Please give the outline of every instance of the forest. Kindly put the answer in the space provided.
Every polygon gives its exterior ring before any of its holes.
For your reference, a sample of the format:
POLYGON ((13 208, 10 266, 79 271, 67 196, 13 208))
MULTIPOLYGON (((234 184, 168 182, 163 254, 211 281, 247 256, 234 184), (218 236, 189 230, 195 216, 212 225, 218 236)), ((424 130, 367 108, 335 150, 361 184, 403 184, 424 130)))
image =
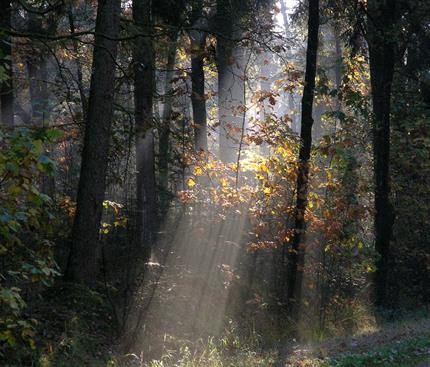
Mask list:
POLYGON ((7 367, 315 367, 430 366, 430 0, 0 0, 0 365, 7 367))

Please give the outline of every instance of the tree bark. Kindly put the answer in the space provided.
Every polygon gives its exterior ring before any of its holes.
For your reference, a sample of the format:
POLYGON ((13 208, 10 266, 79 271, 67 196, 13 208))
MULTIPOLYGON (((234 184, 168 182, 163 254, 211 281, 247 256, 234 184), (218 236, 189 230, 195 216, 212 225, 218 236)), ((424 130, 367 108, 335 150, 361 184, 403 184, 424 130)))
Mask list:
POLYGON ((218 100, 219 134, 219 157, 222 161, 227 163, 236 162, 237 158, 240 136, 241 136, 242 114, 240 110, 245 104, 243 92, 243 49, 237 45, 234 39, 240 34, 240 28, 235 20, 238 15, 240 5, 237 1, 218 0, 216 20, 217 26, 217 57, 218 81, 218 100))
POLYGON ((375 248, 379 255, 376 265, 375 280, 375 303, 379 306, 387 306, 387 281, 390 259, 390 243, 394 217, 390 199, 390 179, 389 175, 390 153, 390 121, 392 86, 396 53, 396 42, 393 34, 397 21, 397 4, 395 0, 389 2, 381 0, 373 0, 368 2, 368 40, 373 111, 374 115, 373 140, 374 173, 375 183, 375 212, 374 216, 375 248))
POLYGON ((160 211, 162 215, 166 213, 169 205, 169 172, 170 150, 170 140, 171 124, 173 96, 172 78, 173 78, 176 59, 176 54, 178 42, 178 33, 175 29, 171 34, 170 39, 170 44, 168 48, 164 94, 164 102, 162 118, 162 125, 159 132, 159 169, 160 211))
POLYGON ((92 73, 83 147, 81 168, 77 199, 77 208, 72 230, 71 238, 72 244, 66 274, 66 279, 92 286, 95 282, 98 271, 98 247, 100 223, 102 214, 102 207, 106 186, 107 165, 113 113, 115 73, 115 62, 117 51, 117 42, 113 39, 118 37, 120 26, 121 0, 99 0, 98 4, 93 58, 92 73))
MULTIPOLYGON (((80 55, 79 44, 77 39, 73 38, 72 40, 73 50, 75 54, 75 59, 77 79, 76 81, 81 101, 82 109, 82 115, 85 122, 86 117, 87 107, 88 103, 84 88, 82 68, 81 64, 82 62, 80 55)), ((76 30, 72 4, 70 4, 67 11, 70 30, 71 33, 75 33, 76 30)))
POLYGON ((38 55, 27 62, 27 66, 29 81, 30 99, 31 103, 32 119, 33 124, 38 127, 43 127, 49 119, 49 95, 47 83, 48 76, 47 67, 47 61, 44 55, 38 55))
MULTIPOLYGON (((207 119, 205 93, 204 56, 204 52, 206 40, 206 34, 201 31, 190 31, 191 51, 191 75, 192 91, 191 98, 193 113, 194 135, 194 146, 196 151, 204 150, 208 150, 207 131, 207 119)), ((203 15, 203 0, 198 0, 193 2, 193 24, 201 23, 201 19, 203 15)))
MULTIPOLYGON (((29 85, 32 119, 32 124, 38 127, 43 127, 50 117, 49 102, 48 73, 48 66, 49 54, 44 46, 43 47, 35 53, 35 54, 28 58, 26 62, 29 81, 29 85)), ((46 27, 43 26, 41 17, 35 14, 29 14, 29 18, 27 24, 27 31, 39 34, 44 34, 48 35, 52 29, 50 28, 56 29, 55 22, 50 23, 50 25, 46 27)))
MULTIPOLYGON (((14 113, 13 106, 14 102, 13 85, 12 53, 12 38, 4 34, 0 40, 0 68, 5 72, 5 79, 0 81, 0 116, 2 124, 10 126, 14 125, 14 113)), ((0 29, 11 29, 11 1, 0 0, 0 29)))
MULTIPOLYGON (((154 67, 154 55, 152 39, 140 36, 136 38, 134 50, 134 93, 136 136, 136 173, 137 218, 136 233, 137 247, 141 250, 145 260, 149 260, 151 254, 157 222, 156 197, 155 161, 154 152, 153 115, 154 67)), ((133 0, 133 19, 137 27, 144 33, 150 33, 152 29, 152 0, 133 0)))
POLYGON ((299 156, 296 189, 295 226, 289 256, 289 263, 287 283, 287 305, 291 310, 291 315, 294 320, 298 319, 298 311, 301 301, 301 293, 305 255, 304 237, 306 228, 305 215, 308 199, 309 164, 312 142, 312 131, 313 119, 312 114, 315 88, 315 84, 317 61, 319 22, 319 0, 309 0, 308 35, 306 61, 305 82, 302 100, 301 129, 301 140, 299 156))

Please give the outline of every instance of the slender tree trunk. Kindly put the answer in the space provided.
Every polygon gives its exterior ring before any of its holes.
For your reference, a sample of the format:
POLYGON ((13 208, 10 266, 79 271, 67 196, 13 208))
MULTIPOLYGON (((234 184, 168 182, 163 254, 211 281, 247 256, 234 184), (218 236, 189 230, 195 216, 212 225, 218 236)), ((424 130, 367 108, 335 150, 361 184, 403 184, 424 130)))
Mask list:
POLYGON ((27 66, 29 81, 30 96, 32 112, 32 120, 34 125, 38 127, 43 127, 49 119, 49 93, 47 84, 48 80, 47 61, 44 55, 41 54, 32 59, 27 62, 27 66))
MULTIPOLYGON (((31 109, 31 125, 38 127, 45 127, 49 126, 51 109, 50 108, 49 77, 48 65, 49 55, 47 48, 44 47, 27 60, 27 68, 29 83, 29 89, 31 109)), ((27 25, 30 32, 34 32, 40 34, 49 34, 50 28, 43 28, 42 19, 34 14, 30 14, 27 25)), ((55 190, 55 180, 54 176, 45 173, 41 178, 40 187, 41 191, 53 197, 55 190)), ((46 146, 46 153, 49 154, 49 148, 46 146)), ((56 28, 54 21, 50 26, 56 28)))
MULTIPOLYGON (((192 91, 191 98, 193 114, 194 134, 194 146, 196 151, 204 150, 208 150, 207 133, 207 116, 206 109, 205 90, 204 59, 204 55, 206 39, 206 35, 203 31, 194 30, 190 32, 191 50, 191 75, 192 91)), ((192 23, 198 25, 202 23, 203 11, 203 0, 196 0, 193 2, 192 17, 192 23)))
MULTIPOLYGON (((5 78, 0 81, 0 119, 2 124, 10 126, 14 125, 14 113, 13 106, 14 102, 13 85, 12 54, 12 41, 11 36, 3 35, 0 40, 0 69, 3 71, 5 78)), ((0 28, 5 29, 11 29, 11 1, 0 0, 0 28)))
POLYGON ((288 299, 287 303, 291 308, 293 320, 297 320, 299 315, 298 311, 301 301, 301 293, 305 255, 304 237, 306 228, 305 215, 308 199, 309 164, 312 142, 312 131, 313 119, 312 115, 315 87, 315 82, 317 61, 319 22, 319 0, 309 0, 308 35, 306 60, 305 83, 302 100, 301 131, 301 140, 299 156, 296 189, 297 194, 295 213, 295 226, 292 244, 289 254, 289 264, 287 284, 287 295, 288 299))
MULTIPOLYGON (((35 126, 40 127, 44 126, 47 121, 49 121, 49 99, 48 76, 48 64, 47 49, 44 47, 26 61, 29 81, 30 102, 31 102, 32 121, 35 126)), ((28 31, 40 34, 49 34, 49 27, 47 28, 43 26, 41 17, 40 17, 35 14, 30 14, 27 24, 28 31)))
MULTIPOLYGON (((84 122, 86 118, 86 114, 88 107, 88 103, 84 88, 83 77, 80 53, 78 41, 75 37, 72 40, 73 50, 75 54, 75 59, 77 79, 77 84, 80 96, 82 108, 82 111, 84 122)), ((70 3, 68 10, 68 18, 70 30, 71 33, 75 33, 76 29, 74 20, 73 7, 70 3)))
MULTIPOLYGON (((137 37, 134 49, 134 92, 136 135, 136 167, 137 175, 136 179, 137 211, 136 239, 138 248, 142 250, 143 255, 146 260, 150 258, 157 222, 156 199, 156 190, 153 123, 153 112, 154 68, 154 52, 151 38, 145 37, 137 37)), ((152 0, 133 0, 133 18, 135 23, 143 33, 150 33, 152 29, 152 0)))
POLYGON ((204 35, 200 35, 201 39, 194 42, 192 42, 191 70, 192 93, 191 97, 193 113, 194 133, 194 145, 196 151, 204 150, 208 150, 207 127, 207 120, 205 92, 205 88, 204 62, 203 54, 206 37, 204 35))
POLYGON ((283 19, 283 23, 285 31, 286 32, 288 32, 289 24, 288 16, 287 11, 287 7, 285 3, 285 0, 281 0, 280 2, 282 18, 283 19))
POLYGON ((395 0, 389 2, 381 0, 373 0, 368 2, 368 11, 369 15, 368 26, 368 40, 373 110, 374 115, 373 138, 374 171, 375 183, 375 215, 374 219, 375 233, 375 247, 379 257, 376 265, 375 282, 375 301, 378 306, 387 306, 387 281, 390 259, 390 245, 394 216, 390 200, 390 179, 389 175, 390 147, 390 120, 392 85, 396 55, 396 45, 393 33, 397 22, 397 5, 395 0))
POLYGON ((159 179, 160 201, 160 210, 162 214, 165 214, 169 204, 169 172, 170 150, 170 143, 171 121, 172 114, 173 94, 172 77, 173 79, 176 57, 178 32, 176 30, 172 32, 170 39, 171 42, 168 49, 164 94, 164 98, 162 120, 162 126, 159 133, 160 138, 159 143, 159 179))
POLYGON ((245 104, 243 90, 243 65, 244 61, 243 49, 237 46, 234 40, 240 33, 240 29, 236 21, 239 4, 234 1, 222 0, 218 0, 217 5, 217 58, 218 80, 218 114, 220 126, 219 127, 219 157, 224 162, 236 162, 241 132, 242 119, 243 113, 241 109, 245 104))
MULTIPOLYGON (((294 93, 295 92, 292 91, 288 92, 287 101, 287 103, 289 116, 291 119, 291 129, 298 134, 299 132, 299 127, 298 118, 299 117, 292 113, 296 110, 296 109, 294 97, 294 93)), ((286 37, 288 38, 290 32, 289 27, 289 22, 287 10, 287 7, 285 3, 285 0, 281 0, 280 3, 281 7, 281 11, 283 22, 286 37)))
POLYGON ((72 245, 66 275, 67 279, 93 286, 98 272, 98 263, 97 259, 100 223, 102 214, 102 207, 106 186, 107 165, 113 113, 115 73, 115 62, 117 51, 117 43, 114 39, 118 37, 120 26, 121 0, 98 0, 96 31, 93 57, 92 74, 83 148, 81 168, 77 199, 77 208, 71 235, 72 245))

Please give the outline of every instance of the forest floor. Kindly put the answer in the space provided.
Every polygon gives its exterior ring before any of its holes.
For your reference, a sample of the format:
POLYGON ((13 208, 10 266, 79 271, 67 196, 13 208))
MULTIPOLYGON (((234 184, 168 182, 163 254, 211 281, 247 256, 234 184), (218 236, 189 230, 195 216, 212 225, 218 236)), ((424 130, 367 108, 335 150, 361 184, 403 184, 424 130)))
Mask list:
POLYGON ((234 348, 226 348, 222 340, 211 339, 206 342, 188 343, 174 350, 167 350, 160 359, 149 362, 136 355, 121 355, 117 347, 111 347, 117 343, 112 320, 109 316, 110 312, 100 294, 72 288, 66 284, 56 288, 54 298, 61 298, 64 302, 58 304, 52 299, 49 311, 44 307, 40 309, 46 319, 39 319, 44 326, 38 330, 44 336, 39 342, 38 355, 33 357, 30 364, 28 356, 17 363, 7 363, 8 367, 28 366, 53 367, 78 367, 82 366, 99 367, 284 367, 380 367, 430 367, 430 319, 427 312, 416 313, 394 322, 380 324, 352 336, 329 338, 324 341, 310 345, 291 345, 280 353, 275 348, 262 350, 239 342, 234 348))
POLYGON ((296 346, 291 349, 289 355, 279 366, 322 366, 353 367, 370 366, 430 367, 430 318, 420 318, 416 320, 406 320, 388 323, 377 329, 352 336, 333 338, 312 346, 296 346))
POLYGON ((330 338, 322 342, 311 345, 292 345, 280 352, 273 350, 258 352, 243 345, 234 350, 223 350, 222 345, 216 343, 200 344, 197 352, 184 347, 178 355, 169 350, 161 359, 147 363, 141 363, 136 359, 133 364, 114 364, 114 366, 128 367, 132 366, 145 367, 261 367, 400 367, 430 367, 430 319, 422 316, 418 318, 402 320, 385 324, 379 328, 351 336, 330 338))
POLYGON ((40 306, 32 316, 38 318, 39 322, 37 350, 32 356, 16 356, 4 366, 11 367, 31 366, 48 367, 210 367, 374 367, 430 367, 430 319, 427 312, 421 312, 397 321, 373 326, 352 336, 330 338, 312 345, 292 344, 280 352, 274 348, 267 348, 263 350, 257 346, 250 346, 238 339, 227 347, 224 339, 209 339, 204 342, 178 344, 177 350, 166 349, 162 357, 149 362, 139 355, 123 355, 117 346, 116 334, 111 312, 104 297, 99 293, 66 284, 58 284, 44 299, 40 306))

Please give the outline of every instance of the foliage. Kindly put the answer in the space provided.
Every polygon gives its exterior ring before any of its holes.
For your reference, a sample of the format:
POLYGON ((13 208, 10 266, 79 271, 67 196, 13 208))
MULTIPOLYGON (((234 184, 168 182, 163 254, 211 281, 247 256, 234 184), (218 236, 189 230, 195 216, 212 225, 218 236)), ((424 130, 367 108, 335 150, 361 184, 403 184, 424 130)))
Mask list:
POLYGON ((55 285, 46 291, 42 300, 33 305, 33 313, 44 322, 39 324, 38 329, 39 334, 38 341, 39 348, 33 352, 32 359, 38 367, 73 367, 88 364, 95 367, 106 367, 110 358, 110 344, 116 332, 114 325, 110 306, 103 289, 91 290, 83 286, 57 281, 55 285))
POLYGON ((52 248, 53 244, 49 239, 53 234, 53 224, 55 219, 51 211, 52 199, 40 191, 40 183, 43 178, 53 174, 55 169, 55 163, 49 157, 45 149, 45 145, 53 142, 61 135, 57 130, 16 128, 11 132, 0 131, 0 255, 1 259, 0 276, 0 337, 1 343, 0 354, 11 348, 24 347, 35 348, 34 335, 34 328, 36 320, 26 318, 23 313, 26 306, 26 301, 23 294, 32 291, 37 291, 51 284, 53 278, 59 274, 58 268, 54 260, 52 248))

